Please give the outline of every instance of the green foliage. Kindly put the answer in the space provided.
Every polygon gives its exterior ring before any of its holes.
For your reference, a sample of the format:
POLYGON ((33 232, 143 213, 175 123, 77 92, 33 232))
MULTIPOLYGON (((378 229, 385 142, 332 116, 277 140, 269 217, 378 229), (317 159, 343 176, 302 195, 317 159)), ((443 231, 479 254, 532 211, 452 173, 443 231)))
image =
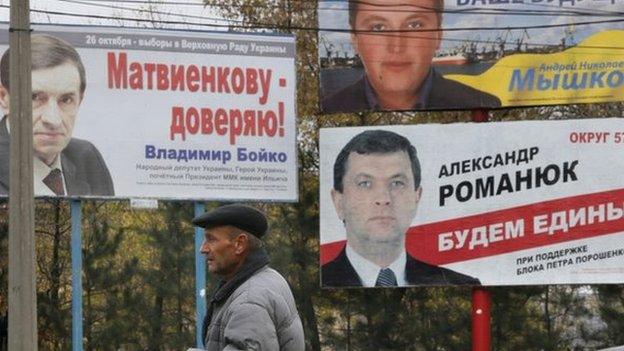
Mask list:
POLYGON ((90 214, 85 226, 84 251, 85 329, 86 349, 101 350, 127 349, 132 350, 166 350, 183 348, 194 344, 194 240, 190 223, 192 213, 190 204, 174 203, 164 204, 158 212, 129 212, 127 206, 116 203, 90 204, 85 207, 85 212, 90 214))
POLYGON ((137 266, 138 258, 120 251, 126 230, 122 224, 113 220, 116 216, 111 216, 115 211, 119 215, 120 205, 112 203, 85 203, 83 210, 84 214, 83 229, 83 254, 84 324, 85 350, 116 350, 124 344, 136 342, 135 337, 132 333, 139 320, 139 314, 131 313, 141 299, 139 295, 140 289, 134 278, 137 274, 137 266))
POLYGON ((601 336, 604 343, 603 346, 616 345, 624 345, 624 287, 621 285, 603 285, 596 288, 599 297, 598 302, 599 316, 606 325, 605 329, 600 331, 601 336))
POLYGON ((49 201, 38 201, 36 206, 37 214, 35 224, 37 259, 37 283, 38 287, 37 296, 39 344, 42 348, 54 350, 66 349, 70 347, 71 319, 71 291, 65 288, 71 285, 71 260, 69 247, 70 237, 70 219, 68 205, 55 200, 49 201))
POLYGON ((143 270, 142 275, 145 285, 143 292, 147 303, 143 312, 148 314, 146 329, 147 333, 147 349, 152 350, 171 349, 186 345, 191 345, 194 338, 194 244, 193 231, 189 224, 192 217, 192 209, 190 204, 174 203, 163 204, 157 220, 151 216, 138 227, 134 228, 143 238, 149 248, 151 264, 147 265, 143 270))

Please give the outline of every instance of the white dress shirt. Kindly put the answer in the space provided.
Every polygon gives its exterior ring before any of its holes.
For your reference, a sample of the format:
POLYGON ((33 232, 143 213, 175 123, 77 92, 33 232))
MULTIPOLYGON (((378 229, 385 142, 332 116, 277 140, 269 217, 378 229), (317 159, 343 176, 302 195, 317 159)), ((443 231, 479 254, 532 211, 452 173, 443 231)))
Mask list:
MULTIPOLYGON (((62 181, 64 192, 67 195, 67 189, 61 163, 61 158, 59 153, 56 158, 56 159, 50 167, 42 161, 36 156, 33 159, 33 170, 34 192, 34 196, 57 196, 43 181, 53 169, 58 168, 61 172, 62 181)), ((10 122, 7 115, 6 122, 7 131, 10 135, 10 122)))
POLYGON ((64 175, 62 171, 61 158, 59 154, 56 159, 50 167, 42 161, 37 157, 34 157, 33 163, 34 177, 34 194, 37 196, 58 196, 42 181, 53 169, 58 168, 61 172, 62 181, 63 187, 65 194, 67 194, 67 189, 66 187, 64 175))
POLYGON ((405 277, 405 269, 407 257, 404 249, 402 249, 398 258, 386 267, 381 267, 365 258, 356 252, 347 242, 346 249, 346 255, 359 277, 363 287, 374 287, 380 271, 383 268, 388 268, 392 270, 396 277, 398 286, 406 286, 407 284, 405 277))

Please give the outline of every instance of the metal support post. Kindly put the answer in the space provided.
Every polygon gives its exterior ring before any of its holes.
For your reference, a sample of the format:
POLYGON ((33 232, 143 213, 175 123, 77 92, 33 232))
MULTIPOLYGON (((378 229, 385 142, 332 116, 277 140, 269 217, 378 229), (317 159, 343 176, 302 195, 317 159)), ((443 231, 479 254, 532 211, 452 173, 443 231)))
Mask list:
MULTIPOLYGON (((196 346, 200 349, 203 345, 203 341, 201 337, 203 320, 206 312, 206 274, 205 261, 200 251, 204 238, 204 233, 202 229, 203 228, 195 227, 195 266, 196 276, 195 278, 196 284, 196 346)), ((205 209, 204 204, 199 202, 195 202, 194 211, 195 216, 198 216, 204 213, 205 209)))
POLYGON ((71 200, 71 249, 72 271, 72 351, 83 351, 83 317, 82 308, 83 302, 82 297, 83 293, 82 284, 82 244, 81 225, 82 221, 81 200, 71 200))
MULTIPOLYGON (((474 287, 472 293, 472 309, 471 313, 472 321, 472 351, 489 351, 491 348, 491 331, 490 324, 491 296, 490 291, 482 287, 474 287)), ((473 110, 472 120, 475 122, 487 122, 489 118, 489 112, 486 110, 473 110)))

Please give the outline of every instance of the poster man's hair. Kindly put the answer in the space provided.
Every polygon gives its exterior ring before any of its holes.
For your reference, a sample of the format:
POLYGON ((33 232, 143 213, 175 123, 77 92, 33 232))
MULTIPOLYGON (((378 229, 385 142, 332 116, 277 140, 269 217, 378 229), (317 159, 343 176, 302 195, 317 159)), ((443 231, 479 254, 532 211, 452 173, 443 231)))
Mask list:
MULTIPOLYGON (((442 16, 444 9, 444 0, 434 0, 433 8, 421 7, 422 8, 415 7, 413 11, 421 11, 432 10, 436 13, 438 21, 438 27, 440 27, 442 22, 442 16)), ((358 0, 349 0, 348 2, 349 24, 351 29, 355 29, 355 22, 359 4, 362 3, 366 3, 366 1, 358 0)), ((397 0, 396 7, 404 4, 401 0, 397 0)), ((380 10, 384 9, 380 6, 380 10)))
POLYGON ((353 152, 364 155, 373 154, 385 154, 403 151, 407 153, 410 159, 411 167, 413 173, 415 190, 420 186, 421 178, 421 168, 416 149, 407 138, 391 131, 379 130, 370 130, 361 133, 352 138, 342 149, 338 155, 334 164, 334 189, 342 193, 343 191, 343 180, 348 164, 348 157, 353 152))
MULTIPOLYGON (((81 59, 75 48, 65 41, 54 36, 42 34, 34 34, 31 38, 31 46, 32 68, 33 71, 41 69, 52 68, 69 62, 73 64, 78 70, 80 78, 80 91, 82 95, 86 88, 86 78, 85 69, 81 59)), ((0 60, 0 81, 7 90, 10 90, 9 73, 9 49, 7 49, 0 60)))

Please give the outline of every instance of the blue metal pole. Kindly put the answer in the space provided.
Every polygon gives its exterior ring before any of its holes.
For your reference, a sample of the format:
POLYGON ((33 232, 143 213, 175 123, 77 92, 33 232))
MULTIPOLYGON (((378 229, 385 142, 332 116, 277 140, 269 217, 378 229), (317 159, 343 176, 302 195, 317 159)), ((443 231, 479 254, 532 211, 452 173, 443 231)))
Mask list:
MULTIPOLYGON (((199 349, 203 346, 203 341, 201 337, 203 320, 206 312, 206 274, 205 261, 200 251, 204 238, 203 228, 195 227, 195 267, 196 275, 195 279, 196 281, 196 344, 199 349)), ((195 202, 194 212, 196 216, 201 215, 205 210, 204 204, 199 202, 195 202)))
POLYGON ((83 330, 82 307, 82 251, 81 228, 81 200, 71 200, 71 248, 72 270, 72 351, 83 351, 83 330))

